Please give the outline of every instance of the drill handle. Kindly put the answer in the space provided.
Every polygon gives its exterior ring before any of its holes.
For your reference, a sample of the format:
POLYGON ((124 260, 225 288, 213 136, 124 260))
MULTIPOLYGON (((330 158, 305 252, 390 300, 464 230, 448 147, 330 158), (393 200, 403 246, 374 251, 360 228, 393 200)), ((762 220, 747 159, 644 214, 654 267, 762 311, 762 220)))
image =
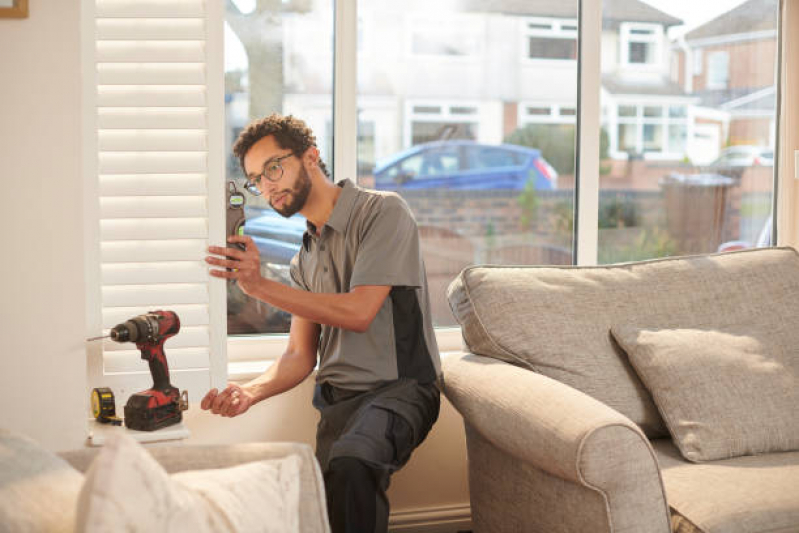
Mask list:
POLYGON ((156 345, 146 345, 140 346, 142 354, 142 358, 147 360, 149 365, 150 371, 153 378, 153 390, 163 391, 172 388, 169 376, 169 370, 164 351, 164 340, 156 345))

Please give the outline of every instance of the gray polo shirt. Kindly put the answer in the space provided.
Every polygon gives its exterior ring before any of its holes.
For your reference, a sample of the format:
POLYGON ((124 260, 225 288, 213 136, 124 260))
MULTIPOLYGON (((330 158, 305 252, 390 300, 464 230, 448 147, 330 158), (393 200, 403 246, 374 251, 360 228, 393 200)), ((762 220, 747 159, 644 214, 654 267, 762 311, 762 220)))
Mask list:
POLYGON ((352 390, 369 390, 383 383, 401 378, 412 378, 422 383, 434 382, 440 373, 440 359, 432 324, 426 276, 420 248, 418 229, 414 217, 405 201, 397 193, 367 190, 354 185, 349 179, 338 184, 342 189, 331 215, 318 236, 314 225, 309 222, 300 251, 292 258, 290 272, 295 288, 318 293, 345 293, 359 285, 391 285, 392 289, 368 329, 363 334, 322 324, 319 346, 320 360, 317 381, 352 390))

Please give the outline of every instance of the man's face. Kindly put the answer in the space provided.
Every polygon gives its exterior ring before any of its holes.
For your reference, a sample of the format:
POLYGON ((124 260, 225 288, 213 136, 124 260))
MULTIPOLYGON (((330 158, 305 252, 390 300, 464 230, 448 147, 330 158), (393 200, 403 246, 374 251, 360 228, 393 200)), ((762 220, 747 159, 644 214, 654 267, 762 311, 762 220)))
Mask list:
POLYGON ((246 154, 244 160, 244 165, 249 180, 258 183, 258 187, 262 194, 267 197, 269 203, 275 211, 287 218, 292 216, 298 212, 304 207, 312 187, 311 179, 300 158, 295 155, 291 155, 291 151, 280 147, 272 136, 267 136, 255 143, 246 154), (277 177, 275 182, 262 177, 256 179, 263 173, 277 177), (278 163, 277 158, 282 158, 278 163))

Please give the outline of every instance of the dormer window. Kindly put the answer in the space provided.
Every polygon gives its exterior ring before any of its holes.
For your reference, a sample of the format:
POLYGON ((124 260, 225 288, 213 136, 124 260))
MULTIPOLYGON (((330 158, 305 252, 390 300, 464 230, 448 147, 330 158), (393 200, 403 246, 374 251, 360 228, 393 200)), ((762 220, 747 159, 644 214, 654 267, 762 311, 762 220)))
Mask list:
POLYGON ((629 66, 644 66, 657 67, 662 63, 662 55, 663 29, 661 25, 655 24, 633 23, 621 23, 620 28, 621 58, 622 65, 629 66))

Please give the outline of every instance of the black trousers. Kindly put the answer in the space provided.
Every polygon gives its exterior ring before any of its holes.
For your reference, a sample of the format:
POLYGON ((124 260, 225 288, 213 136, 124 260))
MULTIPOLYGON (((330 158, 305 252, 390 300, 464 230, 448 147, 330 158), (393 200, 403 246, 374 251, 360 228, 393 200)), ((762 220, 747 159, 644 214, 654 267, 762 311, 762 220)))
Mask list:
POLYGON ((390 483, 391 474, 406 464, 412 452, 426 437, 438 417, 440 406, 440 394, 435 384, 420 384, 410 379, 400 379, 373 390, 364 392, 341 389, 326 383, 317 385, 314 395, 314 405, 320 412, 316 452, 324 476, 329 518, 333 533, 355 533, 386 532, 388 527, 389 505, 386 493, 390 483))

